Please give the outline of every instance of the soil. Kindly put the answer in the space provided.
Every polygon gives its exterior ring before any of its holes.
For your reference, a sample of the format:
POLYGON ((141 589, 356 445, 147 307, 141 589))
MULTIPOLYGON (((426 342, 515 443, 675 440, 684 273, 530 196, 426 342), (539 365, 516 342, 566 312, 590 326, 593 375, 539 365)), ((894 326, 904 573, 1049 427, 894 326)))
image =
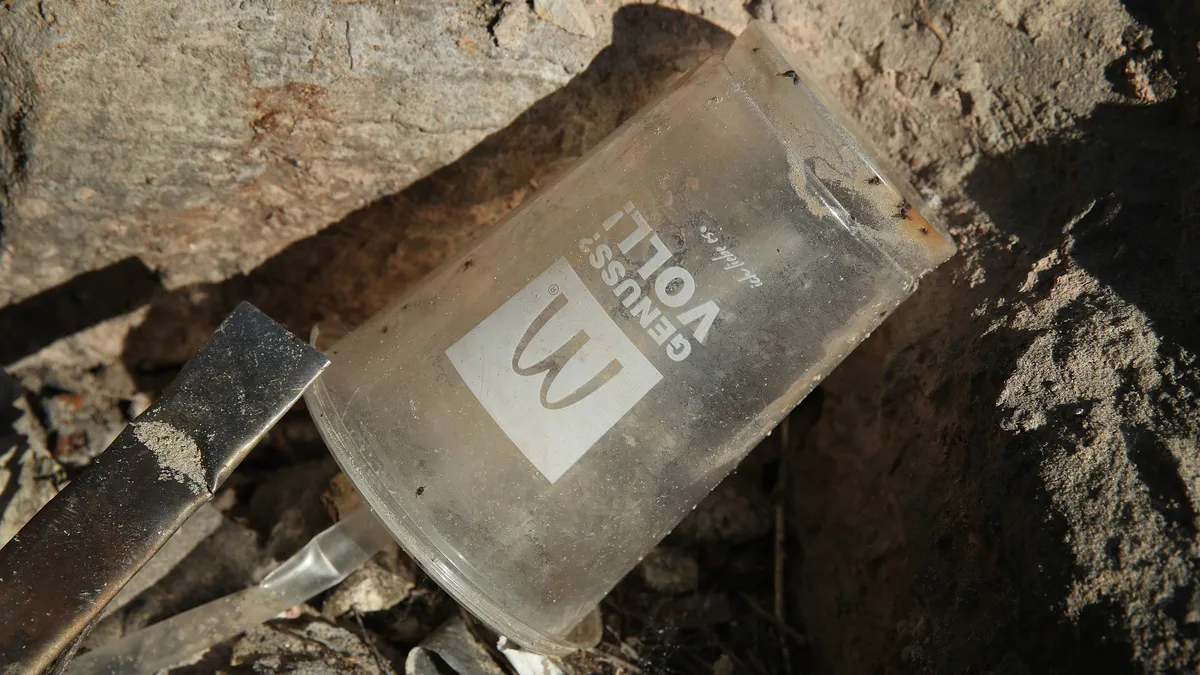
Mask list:
POLYGON ((158 422, 143 422, 135 425, 135 437, 154 453, 161 468, 160 478, 164 480, 173 480, 187 485, 197 494, 206 492, 203 459, 199 449, 194 440, 185 433, 166 423, 158 422))
MULTIPOLYGON (((249 300, 302 336, 319 320, 360 323, 505 214, 709 54, 721 52, 751 17, 770 21, 899 175, 915 185, 924 215, 949 227, 961 252, 935 272, 790 418, 787 447, 774 434, 664 542, 671 564, 632 574, 604 601, 605 642, 565 661, 574 672, 1133 673, 1200 671, 1200 381, 1200 229, 1200 6, 1191 0, 853 0, 831 3, 814 0, 683 0, 650 6, 585 3, 595 34, 549 22, 520 4, 460 3, 454 40, 496 73, 512 54, 543 48, 549 31, 586 57, 546 93, 534 93, 504 121, 457 118, 455 139, 353 193, 315 207, 301 188, 287 194, 312 221, 296 221, 243 248, 224 241, 213 269, 186 247, 218 230, 170 218, 150 244, 101 224, 124 215, 119 200, 73 211, 62 232, 33 229, 18 170, 64 158, 3 154, 2 269, 39 271, 0 277, 9 305, 0 309, 0 354, 18 385, 0 453, 0 523, 8 527, 61 484, 62 468, 74 476, 166 384, 239 300, 249 300)), ((317 509, 332 468, 287 472, 283 466, 321 464, 324 452, 303 412, 292 412, 226 485, 224 512, 257 531, 257 548, 238 569, 239 584, 266 553, 278 558, 328 521, 277 514, 279 498, 253 497, 297 490, 307 514, 317 509)), ((426 579, 401 604, 341 622, 337 640, 365 639, 380 650, 343 646, 368 670, 381 657, 402 671, 405 651, 456 610, 426 579)), ((267 631, 209 653, 191 672, 252 668, 283 673, 288 663, 333 662, 296 634, 333 635, 309 617, 287 619, 298 651, 264 642, 267 631)), ((227 580, 130 606, 127 629, 231 590, 227 580)), ((0 105, 11 129, 34 129, 42 95, 0 105)), ((232 178, 186 185, 209 208, 233 198, 232 178)), ((353 146, 322 121, 326 143, 303 147, 304 161, 353 146)), ((504 79, 468 87, 476 95, 525 86, 504 79)), ((14 24, 0 33, 0 50, 20 49, 19 37, 14 24)), ((101 151, 120 156, 120 140, 100 140, 101 151)), ((233 555, 211 544, 196 555, 233 555)), ((253 190, 269 193, 270 173, 253 190)))

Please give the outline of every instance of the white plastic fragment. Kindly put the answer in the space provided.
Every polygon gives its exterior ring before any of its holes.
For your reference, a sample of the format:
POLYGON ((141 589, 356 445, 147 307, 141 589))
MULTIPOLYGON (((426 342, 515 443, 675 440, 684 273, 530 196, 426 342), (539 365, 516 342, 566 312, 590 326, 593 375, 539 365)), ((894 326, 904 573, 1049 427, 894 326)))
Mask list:
POLYGON ((501 652, 509 662, 518 675, 564 675, 564 671, 558 666, 555 660, 550 657, 514 648, 501 649, 501 652))

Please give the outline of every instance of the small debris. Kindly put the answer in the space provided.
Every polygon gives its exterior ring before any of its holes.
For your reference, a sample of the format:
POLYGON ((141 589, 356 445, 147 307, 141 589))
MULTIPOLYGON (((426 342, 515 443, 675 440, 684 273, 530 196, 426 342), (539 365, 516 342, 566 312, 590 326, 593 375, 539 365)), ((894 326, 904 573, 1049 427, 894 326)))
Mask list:
MULTIPOLYGON (((767 22, 774 22, 776 19, 776 13, 774 3, 770 0, 750 0, 744 4, 745 10, 752 18, 767 22)), ((757 51, 757 47, 752 51, 757 51)))
POLYGON ((1194 589, 1186 606, 1186 612, 1183 618, 1183 624, 1191 626, 1200 624, 1200 589, 1194 589))
POLYGON ((675 534, 685 539, 701 543, 718 543, 735 544, 749 541, 768 534, 773 526, 773 508, 766 496, 749 478, 740 474, 736 474, 724 481, 697 506, 676 528, 675 534))
POLYGON ((290 621, 276 621, 253 628, 233 646, 232 665, 252 668, 252 672, 264 675, 288 673, 305 673, 309 675, 394 675, 394 671, 387 662, 377 658, 363 638, 344 628, 310 617, 303 617, 290 621))
POLYGON ((448 671, 438 666, 439 659, 449 668, 449 672, 465 675, 505 675, 505 671, 493 660, 487 646, 478 640, 471 632, 461 616, 456 616, 441 626, 409 652, 405 664, 405 675, 442 675, 448 671))
POLYGON ((21 394, 19 385, 0 370, 0 420, 12 420, 11 425, 0 426, 0 495, 5 496, 0 502, 0 548, 43 506, 54 496, 66 481, 66 474, 44 446, 44 432, 29 409, 26 397, 21 394))
POLYGON ((801 83, 801 78, 795 70, 788 70, 778 74, 778 76, 792 79, 793 84, 798 85, 801 83))
POLYGON ((678 549, 660 546, 649 552, 638 566, 637 570, 647 587, 660 593, 677 594, 694 590, 698 587, 699 567, 695 558, 678 549))
POLYGON ((49 443, 48 448, 57 460, 64 465, 73 468, 86 466, 107 447, 123 428, 127 421, 120 401, 93 393, 85 395, 70 391, 60 391, 42 395, 38 403, 46 425, 49 443))
POLYGON ((363 567, 353 572, 329 594, 322 606, 322 614, 330 618, 337 618, 353 610, 364 613, 390 609, 407 598, 416 585, 416 568, 411 560, 394 545, 378 554, 363 567))
POLYGON ((333 521, 340 521, 351 513, 364 506, 365 502, 346 475, 340 472, 330 479, 328 487, 321 495, 321 500, 333 521))
POLYGON ((148 409, 152 403, 150 395, 144 392, 136 392, 129 400, 126 406, 126 415, 131 420, 136 418, 148 409))
POLYGON ((259 530, 268 532, 266 546, 269 555, 279 560, 285 559, 297 551, 313 537, 332 524, 323 497, 337 471, 336 465, 330 460, 318 460, 288 465, 270 474, 254 491, 249 501, 250 520, 259 530))

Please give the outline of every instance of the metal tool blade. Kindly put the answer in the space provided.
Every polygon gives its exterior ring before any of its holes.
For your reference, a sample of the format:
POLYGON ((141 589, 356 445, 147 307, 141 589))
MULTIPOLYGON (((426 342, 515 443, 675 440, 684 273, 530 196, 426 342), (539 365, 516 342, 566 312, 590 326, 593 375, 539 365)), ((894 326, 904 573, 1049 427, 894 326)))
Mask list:
POLYGON ((132 422, 85 473, 59 493, 0 552, 0 673, 38 673, 50 665, 80 634, 142 566, 201 504, 206 503, 247 453, 283 415, 329 363, 324 356, 247 303, 242 303, 215 332, 207 345, 188 362, 160 400, 132 422))

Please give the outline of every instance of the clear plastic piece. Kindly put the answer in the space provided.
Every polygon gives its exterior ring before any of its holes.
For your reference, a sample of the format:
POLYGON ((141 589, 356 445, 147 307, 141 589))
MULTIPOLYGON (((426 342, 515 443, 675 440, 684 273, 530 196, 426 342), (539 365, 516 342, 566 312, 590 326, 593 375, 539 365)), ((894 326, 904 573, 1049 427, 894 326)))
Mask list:
POLYGON ((328 353, 333 363, 308 393, 309 407, 338 461, 398 540, 447 591, 499 633, 536 652, 562 653, 596 638, 595 621, 583 621, 598 602, 791 409, 914 289, 918 278, 955 252, 944 231, 926 221, 818 100, 759 24, 751 24, 724 58, 708 60, 656 105, 639 113, 551 187, 529 201, 414 290, 339 342, 328 353))
POLYGON ((259 584, 192 609, 129 635, 115 642, 80 656, 70 664, 68 675, 148 675, 172 666, 223 641, 233 637, 334 586, 392 542, 389 534, 367 508, 363 508, 317 535, 295 554, 276 568, 259 584))

